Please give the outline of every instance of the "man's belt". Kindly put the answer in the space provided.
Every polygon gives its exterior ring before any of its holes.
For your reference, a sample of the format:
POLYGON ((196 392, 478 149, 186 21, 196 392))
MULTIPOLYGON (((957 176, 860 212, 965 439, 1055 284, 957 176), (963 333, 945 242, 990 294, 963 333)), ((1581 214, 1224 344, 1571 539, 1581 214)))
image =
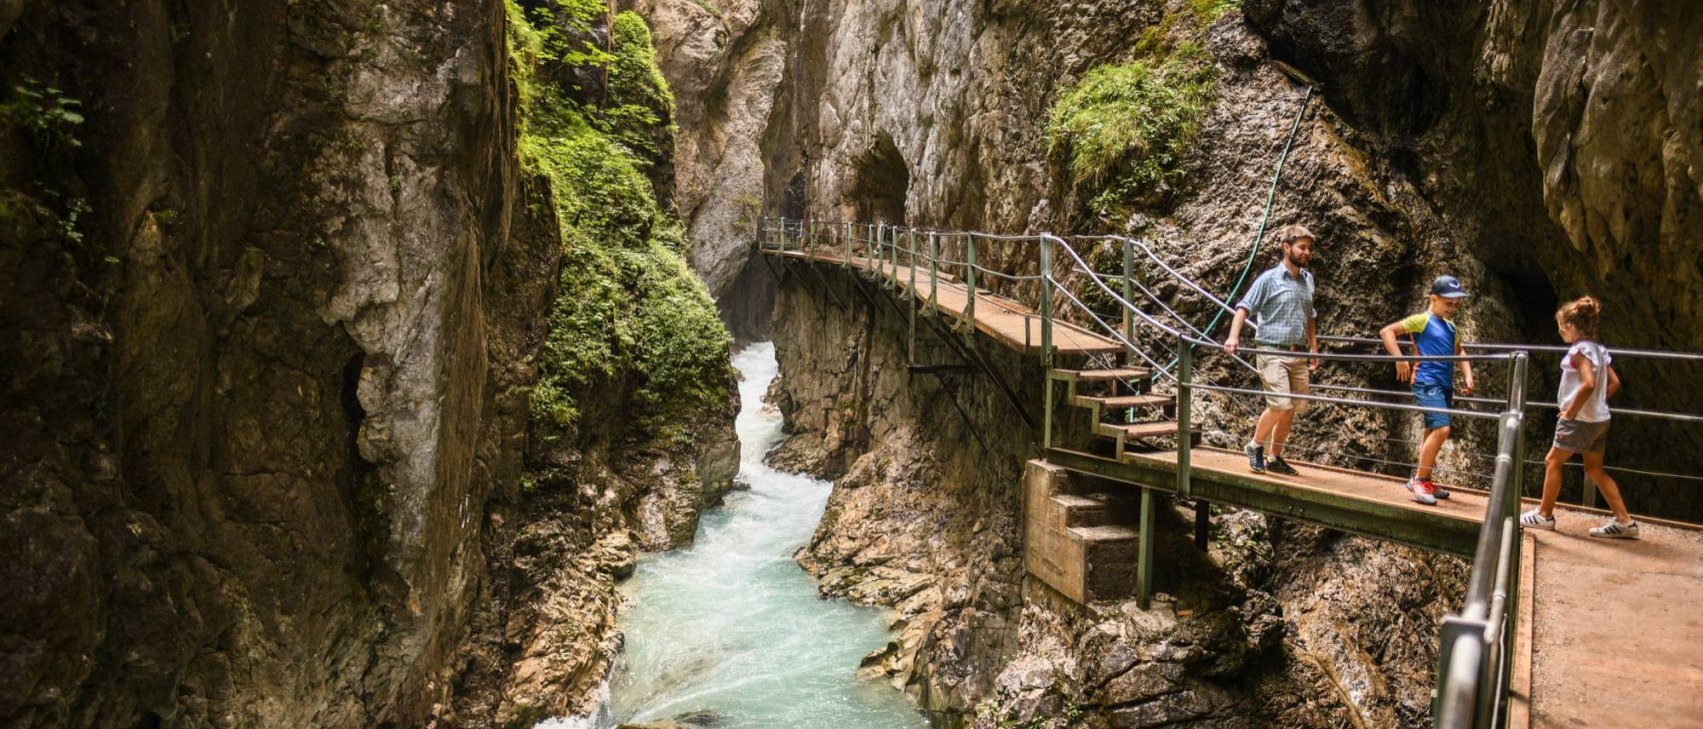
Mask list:
POLYGON ((1261 349, 1278 350, 1294 352, 1299 352, 1308 351, 1307 345, 1303 344, 1273 344, 1260 342, 1256 342, 1257 348, 1261 349))

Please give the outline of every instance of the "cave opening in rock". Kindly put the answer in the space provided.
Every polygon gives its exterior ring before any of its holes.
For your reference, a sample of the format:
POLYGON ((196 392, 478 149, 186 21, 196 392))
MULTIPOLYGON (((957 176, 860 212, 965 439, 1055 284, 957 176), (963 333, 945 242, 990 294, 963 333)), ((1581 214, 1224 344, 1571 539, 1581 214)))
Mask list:
POLYGON ((873 146, 857 161, 851 197, 856 209, 857 219, 902 224, 906 219, 905 210, 910 180, 908 165, 890 135, 884 132, 876 136, 873 146))
POLYGON ((1521 341, 1540 342, 1549 341, 1555 338, 1554 314, 1560 302, 1554 287, 1542 270, 1517 268, 1496 271, 1496 275, 1504 281, 1508 289, 1519 294, 1508 299, 1517 317, 1516 325, 1522 337, 1521 341))

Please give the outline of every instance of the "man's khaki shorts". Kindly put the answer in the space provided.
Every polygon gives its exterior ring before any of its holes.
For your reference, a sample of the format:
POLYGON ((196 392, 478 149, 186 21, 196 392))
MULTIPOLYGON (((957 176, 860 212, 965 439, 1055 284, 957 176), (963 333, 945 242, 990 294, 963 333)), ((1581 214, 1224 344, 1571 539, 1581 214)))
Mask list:
POLYGON ((1297 413, 1307 410, 1309 401, 1293 399, 1280 396, 1286 394, 1310 394, 1309 382, 1308 353, 1298 351, 1294 357, 1283 357, 1272 355, 1257 355, 1256 360, 1264 388, 1268 392, 1267 403, 1270 408, 1281 411, 1293 410, 1297 413))

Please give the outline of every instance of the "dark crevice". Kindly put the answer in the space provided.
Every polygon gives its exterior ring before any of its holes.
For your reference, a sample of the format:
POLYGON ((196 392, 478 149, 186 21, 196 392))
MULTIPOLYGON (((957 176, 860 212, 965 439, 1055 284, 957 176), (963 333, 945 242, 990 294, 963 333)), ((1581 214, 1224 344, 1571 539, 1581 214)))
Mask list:
MULTIPOLYGON (((346 423, 346 469, 340 480, 350 522, 351 533, 360 536, 370 533, 362 524, 373 517, 373 509, 367 496, 375 467, 360 454, 359 433, 365 414, 358 397, 358 389, 365 356, 356 353, 343 367, 341 373, 340 404, 346 423)), ((344 568, 346 573, 359 580, 365 581, 371 576, 372 566, 367 549, 358 546, 351 550, 344 568)))
POLYGON ((910 179, 908 166, 891 136, 884 132, 878 134, 873 145, 859 160, 855 169, 855 180, 850 194, 856 207, 858 220, 877 221, 902 225, 906 219, 906 203, 910 179))

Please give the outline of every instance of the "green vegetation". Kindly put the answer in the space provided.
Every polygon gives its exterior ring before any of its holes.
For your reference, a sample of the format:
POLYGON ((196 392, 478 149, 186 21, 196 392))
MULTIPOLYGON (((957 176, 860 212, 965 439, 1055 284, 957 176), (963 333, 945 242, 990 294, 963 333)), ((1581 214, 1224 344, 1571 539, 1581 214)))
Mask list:
POLYGON ((1228 12, 1241 9, 1241 0, 1188 0, 1189 5, 1197 19, 1204 23, 1210 23, 1228 12))
MULTIPOLYGON (((1199 130, 1201 120, 1213 97, 1215 72, 1199 46, 1191 43, 1175 49, 1152 48, 1162 52, 1143 60, 1094 68, 1076 85, 1065 92, 1052 107, 1047 127, 1052 153, 1066 157, 1068 170, 1079 185, 1098 190, 1089 205, 1102 216, 1131 203, 1153 199, 1175 176, 1179 162, 1199 130)), ((1151 46, 1159 45, 1154 39, 1143 37, 1151 46)))
POLYGON ((79 100, 65 96, 60 89, 25 75, 20 83, 13 86, 8 99, 0 105, 0 121, 29 132, 42 147, 51 148, 57 146, 65 148, 81 147, 81 142, 74 136, 74 128, 84 122, 79 100))
POLYGON ((676 132, 673 118, 674 98, 657 64, 652 34, 642 17, 631 11, 624 11, 613 17, 610 31, 614 46, 608 69, 608 98, 596 117, 600 129, 647 159, 661 159, 659 139, 672 139, 676 132))
MULTIPOLYGON (((560 227, 563 260, 556 303, 550 317, 550 331, 537 360, 539 377, 530 394, 534 433, 545 441, 579 438, 591 402, 620 404, 645 438, 681 444, 694 411, 727 399, 732 381, 728 361, 729 338, 704 287, 684 262, 685 235, 678 221, 664 211, 645 172, 664 160, 671 149, 673 97, 656 64, 650 31, 641 17, 627 11, 607 19, 598 0, 557 0, 550 17, 530 17, 511 0, 508 5, 512 72, 523 108, 519 149, 525 172, 548 179, 549 201, 560 227), (580 74, 559 72, 591 68, 607 73, 599 94, 551 81, 580 74), (605 51, 588 46, 595 23, 610 22, 611 50, 605 51)), ((525 483, 535 488, 543 473, 529 475, 525 483)))

